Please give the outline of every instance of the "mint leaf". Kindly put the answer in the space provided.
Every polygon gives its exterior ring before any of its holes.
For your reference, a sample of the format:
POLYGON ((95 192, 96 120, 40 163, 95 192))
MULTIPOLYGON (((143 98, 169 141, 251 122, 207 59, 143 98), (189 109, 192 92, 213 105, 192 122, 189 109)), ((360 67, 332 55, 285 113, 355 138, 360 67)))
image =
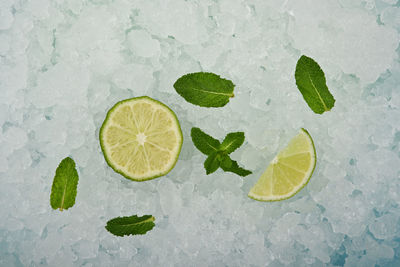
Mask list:
POLYGON ((77 186, 79 178, 77 172, 75 168, 75 162, 69 156, 61 161, 58 167, 57 167, 55 176, 53 180, 52 188, 50 198, 50 204, 53 209, 65 210, 71 207, 75 204, 75 200, 77 192, 77 186))
POLYGON ((221 164, 221 168, 225 171, 227 172, 231 172, 243 177, 248 175, 252 173, 251 171, 244 169, 240 167, 239 166, 237 162, 233 160, 231 160, 231 164, 229 168, 226 164, 221 164))
POLYGON ((207 175, 212 173, 216 171, 219 167, 220 165, 220 161, 219 156, 217 152, 212 152, 214 153, 210 154, 204 163, 204 168, 206 169, 206 173, 207 175))
POLYGON ((225 171, 228 171, 237 174, 241 176, 245 176, 252 173, 252 172, 239 167, 237 162, 231 159, 228 154, 232 153, 235 150, 243 144, 245 137, 243 132, 236 132, 227 134, 222 144, 217 140, 203 132, 201 129, 194 127, 191 131, 192 140, 195 145, 200 151, 209 156, 204 163, 204 167, 207 175, 213 173, 220 167, 225 171))
POLYGON ((105 227, 109 232, 117 236, 134 235, 142 235, 152 229, 156 225, 154 224, 155 218, 150 215, 146 215, 139 217, 136 215, 128 217, 119 217, 112 219, 108 221, 105 227))
POLYGON ((226 154, 223 154, 221 160, 220 165, 223 170, 231 168, 231 167, 233 163, 233 162, 230 157, 226 154))
POLYGON ((242 132, 233 132, 235 133, 230 133, 226 136, 221 145, 221 148, 219 148, 225 152, 225 153, 229 154, 231 153, 242 145, 245 139, 244 133, 242 132))
POLYGON ((197 149, 201 152, 206 155, 209 155, 219 150, 220 144, 220 142, 212 137, 203 132, 201 129, 195 127, 191 129, 191 134, 192 140, 197 149))
POLYGON ((212 73, 202 72, 194 73, 187 74, 179 78, 173 85, 178 94, 182 96, 185 100, 195 105, 206 107, 220 107, 224 106, 229 102, 229 98, 234 97, 233 91, 235 85, 229 80, 224 79, 217 75, 212 73))
POLYGON ((335 100, 329 91, 328 87, 327 87, 324 73, 318 64, 313 59, 306 56, 302 55, 298 61, 296 66, 295 77, 297 86, 303 96, 303 97, 309 106, 315 113, 320 114, 330 110, 334 106, 335 100))

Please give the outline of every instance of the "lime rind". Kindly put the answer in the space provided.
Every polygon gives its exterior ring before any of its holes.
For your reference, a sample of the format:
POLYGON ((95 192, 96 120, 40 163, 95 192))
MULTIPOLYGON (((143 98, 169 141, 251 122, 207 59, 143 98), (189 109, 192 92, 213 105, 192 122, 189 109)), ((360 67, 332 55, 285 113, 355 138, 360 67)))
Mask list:
MULTIPOLYGON (((301 132, 307 135, 312 147, 313 155, 313 160, 314 158, 313 165, 311 171, 309 171, 308 177, 304 183, 300 184, 298 188, 281 197, 271 198, 262 198, 252 194, 251 189, 248 195, 249 198, 259 201, 272 202, 285 200, 290 198, 297 194, 302 189, 307 185, 314 172, 316 165, 317 160, 317 156, 315 147, 314 142, 311 136, 307 130, 303 128, 301 128, 301 132)), ((269 165, 268 168, 270 167, 269 165)))
POLYGON ((99 134, 100 146, 105 159, 107 163, 113 170, 129 180, 138 181, 136 182, 151 180, 165 175, 171 171, 175 166, 178 160, 181 151, 183 140, 183 136, 179 121, 175 113, 167 106, 163 103, 147 96, 143 96, 137 97, 122 100, 118 102, 108 111, 105 119, 100 129, 99 134), (108 156, 105 148, 103 142, 103 131, 108 122, 110 118, 112 113, 121 105, 127 102, 136 101, 141 99, 145 99, 151 102, 153 102, 167 109, 174 119, 176 123, 178 129, 177 133, 179 134, 180 139, 179 146, 177 149, 176 157, 170 167, 170 168, 165 171, 156 174, 148 177, 140 178, 134 177, 127 174, 112 163, 108 156))

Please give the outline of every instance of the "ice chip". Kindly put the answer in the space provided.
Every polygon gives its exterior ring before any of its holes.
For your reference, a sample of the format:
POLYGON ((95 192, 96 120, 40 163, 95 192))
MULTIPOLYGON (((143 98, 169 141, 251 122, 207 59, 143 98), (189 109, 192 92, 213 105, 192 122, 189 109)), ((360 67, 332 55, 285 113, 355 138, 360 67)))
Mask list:
POLYGON ((133 53, 139 56, 146 57, 150 57, 154 56, 158 54, 160 50, 160 45, 158 41, 154 39, 152 39, 151 35, 147 32, 143 30, 132 30, 127 34, 127 38, 129 45, 130 48, 133 53))

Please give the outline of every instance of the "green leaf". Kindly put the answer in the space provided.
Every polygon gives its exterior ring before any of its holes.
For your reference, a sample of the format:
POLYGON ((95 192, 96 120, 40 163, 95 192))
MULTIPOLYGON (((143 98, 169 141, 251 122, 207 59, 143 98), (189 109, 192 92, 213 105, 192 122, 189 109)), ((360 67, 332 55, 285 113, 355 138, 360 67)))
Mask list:
POLYGON ((295 77, 297 86, 310 108, 317 114, 321 114, 327 111, 331 110, 334 105, 335 101, 327 86, 324 73, 318 64, 313 59, 306 56, 302 55, 298 61, 296 66, 295 77))
POLYGON ((77 171, 75 168, 75 162, 69 156, 61 161, 58 167, 57 167, 55 176, 53 181, 51 193, 50 198, 50 204, 53 209, 60 209, 60 211, 65 210, 71 207, 75 204, 75 200, 77 192, 77 186, 79 178, 77 171))
POLYGON ((228 169, 232 167, 233 162, 230 157, 226 154, 223 154, 222 156, 220 165, 223 170, 228 169))
POLYGON ((109 220, 105 228, 111 233, 117 236, 134 235, 142 235, 152 229, 156 225, 154 224, 155 218, 151 215, 146 215, 139 217, 136 215, 128 217, 119 217, 109 220))
POLYGON ((222 144, 217 140, 203 132, 201 129, 194 127, 191 131, 192 140, 195 145, 200 151, 209 156, 204 163, 204 167, 206 170, 207 175, 213 173, 220 167, 225 171, 228 171, 237 174, 241 176, 245 176, 251 174, 252 172, 239 167, 237 162, 232 160, 227 154, 231 153, 243 144, 245 137, 243 132, 236 132, 227 134, 222 144))
POLYGON ((217 75, 212 73, 202 72, 194 73, 187 74, 179 78, 173 85, 178 94, 182 96, 185 100, 195 105, 206 107, 220 107, 224 106, 229 102, 229 98, 234 97, 233 91, 235 85, 229 80, 224 79, 217 75))
POLYGON ((252 173, 251 171, 244 169, 240 167, 239 166, 237 162, 233 160, 231 160, 231 166, 229 167, 223 164, 221 164, 221 168, 225 171, 227 172, 231 172, 244 177, 252 173))
POLYGON ((204 168, 206 169, 206 173, 207 175, 210 174, 214 172, 219 168, 220 164, 220 160, 219 156, 217 152, 212 152, 214 153, 210 154, 204 163, 204 168))
POLYGON ((234 133, 229 133, 222 142, 220 150, 222 150, 226 153, 229 154, 231 153, 242 145, 245 139, 244 133, 242 132, 232 132, 234 133))
POLYGON ((220 142, 212 137, 203 132, 201 129, 195 127, 191 129, 191 134, 192 140, 197 149, 201 152, 206 155, 209 155, 219 150, 220 144, 220 142))

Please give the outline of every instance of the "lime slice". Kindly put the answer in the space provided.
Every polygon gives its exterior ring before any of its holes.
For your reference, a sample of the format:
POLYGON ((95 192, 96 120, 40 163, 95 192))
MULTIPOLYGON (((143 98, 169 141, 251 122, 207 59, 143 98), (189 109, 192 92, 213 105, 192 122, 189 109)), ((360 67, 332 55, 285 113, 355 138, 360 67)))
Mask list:
POLYGON ((289 198, 296 194, 299 191, 307 184, 314 170, 316 163, 316 154, 314 144, 312 139, 308 132, 304 129, 301 129, 300 133, 294 137, 284 149, 275 157, 248 194, 249 197, 260 201, 277 201, 289 198))
POLYGON ((179 122, 174 112, 165 105, 160 102, 145 96, 120 101, 109 110, 106 118, 100 130, 100 142, 103 153, 108 164, 117 172, 129 179, 137 181, 142 181, 152 179, 167 174, 176 164, 181 148, 183 138, 179 122))

